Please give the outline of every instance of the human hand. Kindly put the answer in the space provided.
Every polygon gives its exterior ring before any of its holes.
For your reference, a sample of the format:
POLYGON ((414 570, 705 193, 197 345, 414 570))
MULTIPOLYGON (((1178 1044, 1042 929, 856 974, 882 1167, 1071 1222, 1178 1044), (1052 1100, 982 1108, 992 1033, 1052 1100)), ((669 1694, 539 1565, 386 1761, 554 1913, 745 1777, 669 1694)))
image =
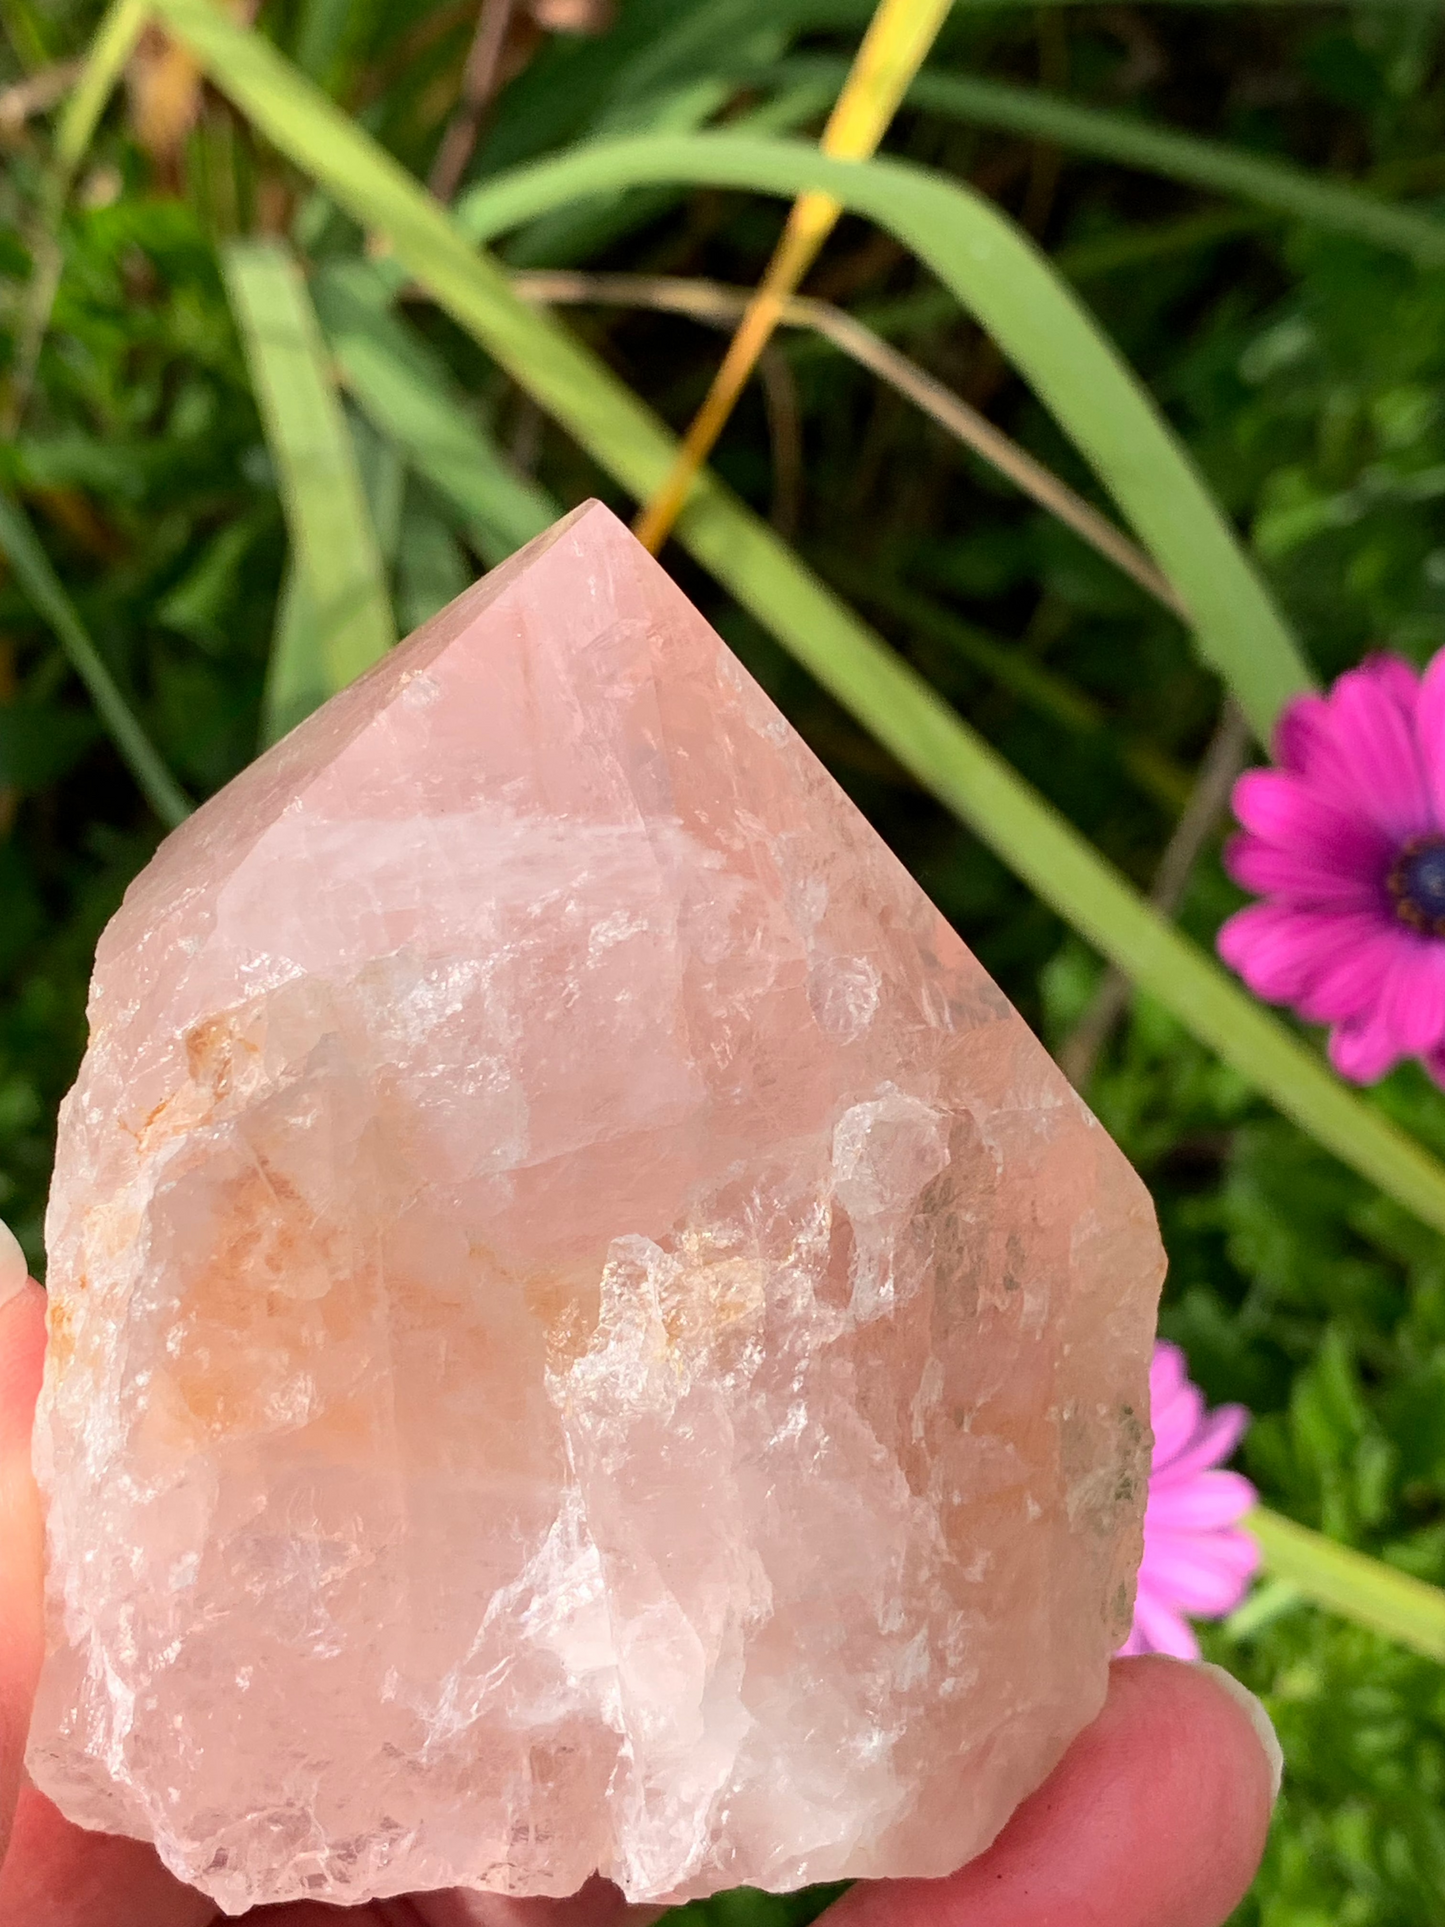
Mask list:
MULTIPOLYGON (((1246 1889, 1262 1852, 1274 1790, 1274 1770, 1246 1710, 1207 1669, 1153 1657, 1115 1662, 1106 1707, 986 1852, 949 1879, 858 1883, 827 1911, 828 1927, 1219 1927, 1246 1889)), ((44 1353, 44 1295, 29 1283, 0 1305, 0 1853, 0 1927, 209 1927, 221 1918, 210 1901, 171 1877, 149 1846, 74 1828, 23 1779, 21 1763, 42 1646, 40 1508, 30 1472, 29 1433, 44 1353)), ((428 1894, 341 1911, 309 1902, 259 1910, 246 1917, 259 1927, 635 1927, 655 1917, 656 1909, 627 1909, 618 1888, 596 1878, 568 1900, 515 1901, 491 1894, 428 1894)))

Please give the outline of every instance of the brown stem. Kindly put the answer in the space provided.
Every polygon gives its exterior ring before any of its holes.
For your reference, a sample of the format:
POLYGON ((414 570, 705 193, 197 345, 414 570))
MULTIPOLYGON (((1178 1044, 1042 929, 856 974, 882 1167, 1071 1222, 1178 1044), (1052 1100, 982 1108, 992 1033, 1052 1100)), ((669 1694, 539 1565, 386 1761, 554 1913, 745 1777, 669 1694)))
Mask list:
MULTIPOLYGON (((1148 556, 1104 516, 965 401, 846 312, 822 301, 791 295, 780 304, 783 324, 812 328, 912 402, 1072 529, 1171 611, 1188 622, 1188 613, 1176 591, 1148 556)), ((747 308, 752 293, 709 282, 658 276, 535 270, 513 276, 513 284, 524 297, 548 303, 609 302, 679 312, 716 325, 727 325, 747 308)))
POLYGON ((449 202, 457 190, 473 153, 487 106, 496 92, 502 57, 514 9, 514 0, 483 0, 463 73, 460 101, 447 126, 427 183, 431 192, 441 203, 449 202))
MULTIPOLYGON (((1232 697, 1225 701, 1188 802, 1163 853, 1150 893, 1150 902, 1162 914, 1173 919, 1183 902, 1194 868, 1225 813, 1232 788, 1247 759, 1251 739, 1249 727, 1232 697)), ((1059 1065, 1076 1089, 1086 1091, 1100 1055, 1127 1006, 1132 991, 1128 979, 1112 965, 1105 972, 1089 1005, 1058 1053, 1059 1065)))
POLYGON ((788 360, 773 342, 759 356, 758 371, 762 387, 773 457, 773 493, 770 514, 771 525, 789 542, 796 534, 801 514, 803 486, 803 461, 801 415, 796 383, 788 360))
POLYGON ((48 66, 20 81, 0 90, 0 134, 9 139, 16 137, 29 117, 53 107, 69 90, 84 69, 84 60, 73 60, 48 66))

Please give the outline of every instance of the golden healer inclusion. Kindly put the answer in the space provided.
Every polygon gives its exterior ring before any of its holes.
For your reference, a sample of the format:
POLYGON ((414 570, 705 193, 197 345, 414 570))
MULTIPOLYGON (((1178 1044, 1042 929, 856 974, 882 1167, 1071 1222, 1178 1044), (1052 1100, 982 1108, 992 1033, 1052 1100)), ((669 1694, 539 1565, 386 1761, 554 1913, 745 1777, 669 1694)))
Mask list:
POLYGON ((1145 1190, 990 979, 703 618, 606 508, 591 502, 493 572, 241 775, 165 842, 100 940, 85 1064, 64 1109, 48 1228, 53 1338, 35 1445, 49 1516, 49 1641, 28 1769, 73 1821, 142 1838, 228 1912, 302 1896, 344 1902, 453 1885, 562 1896, 599 1868, 638 1900, 868 1876, 940 1876, 983 1847, 1101 1704, 1108 1654, 1128 1631, 1148 1464, 1147 1365, 1162 1255, 1145 1190))

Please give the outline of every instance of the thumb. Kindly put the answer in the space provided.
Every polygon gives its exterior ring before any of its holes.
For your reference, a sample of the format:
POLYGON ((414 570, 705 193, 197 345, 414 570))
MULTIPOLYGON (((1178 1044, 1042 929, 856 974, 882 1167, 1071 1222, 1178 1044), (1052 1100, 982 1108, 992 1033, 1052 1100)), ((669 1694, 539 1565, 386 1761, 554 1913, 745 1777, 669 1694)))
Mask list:
POLYGON ((24 1255, 10 1231, 0 1224, 0 1859, 8 1845, 22 1774, 22 1763, 37 1675, 43 1651, 42 1608, 43 1559, 40 1503, 31 1472, 30 1439, 35 1403, 41 1380, 45 1346, 45 1294, 27 1277, 24 1255))

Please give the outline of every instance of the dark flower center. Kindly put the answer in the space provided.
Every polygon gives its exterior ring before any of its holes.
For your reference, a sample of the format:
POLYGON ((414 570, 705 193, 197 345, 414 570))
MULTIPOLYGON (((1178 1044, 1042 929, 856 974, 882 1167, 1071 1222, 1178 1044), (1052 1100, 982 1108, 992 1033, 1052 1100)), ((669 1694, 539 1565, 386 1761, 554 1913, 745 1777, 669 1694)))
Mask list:
POLYGON ((1413 928, 1439 935, 1445 935, 1445 836, 1429 836, 1416 839, 1403 848, 1389 874, 1387 884, 1398 917, 1413 928))

